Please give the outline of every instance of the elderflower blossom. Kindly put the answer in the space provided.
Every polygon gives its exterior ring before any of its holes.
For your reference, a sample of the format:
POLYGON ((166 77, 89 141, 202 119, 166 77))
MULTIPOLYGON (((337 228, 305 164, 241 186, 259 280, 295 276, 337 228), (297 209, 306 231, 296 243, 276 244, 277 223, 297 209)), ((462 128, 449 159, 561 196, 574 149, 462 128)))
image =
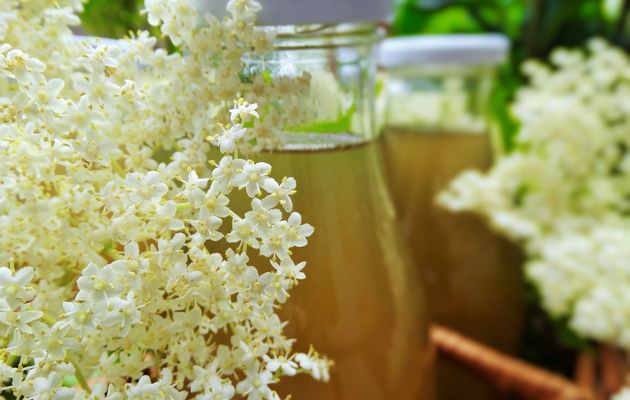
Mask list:
POLYGON ((585 337, 630 348, 630 245, 630 151, 630 58, 621 50, 597 39, 589 42, 587 51, 559 49, 551 54, 551 66, 531 61, 523 67, 531 82, 519 92, 512 109, 521 125, 515 152, 501 158, 487 174, 469 170, 455 180, 439 200, 450 209, 474 211, 484 215, 495 229, 523 244, 529 259, 526 265, 526 275, 539 289, 544 307, 554 317, 567 318, 571 327, 585 337))
POLYGON ((229 1, 231 15, 222 20, 198 12, 192 0, 146 0, 148 19, 185 51, 172 54, 155 48, 156 40, 143 31, 119 44, 74 39, 70 27, 78 24, 81 0, 28 1, 0 3, 0 231, 0 336, 4 345, 0 363, 4 389, 19 398, 86 399, 228 399, 239 396, 251 399, 279 399, 273 387, 285 376, 305 374, 327 381, 330 362, 313 351, 295 354, 277 310, 304 275, 305 261, 292 259, 292 248, 305 246, 313 230, 293 208, 291 199, 297 184, 290 176, 277 181, 271 165, 239 157, 239 152, 264 145, 270 124, 280 118, 300 120, 299 113, 260 120, 258 111, 280 93, 272 88, 277 84, 298 88, 284 99, 296 98, 299 88, 308 84, 308 77, 285 78, 259 94, 261 103, 229 100, 256 84, 259 77, 246 84, 241 79, 241 60, 246 52, 268 48, 268 33, 255 27, 255 14, 261 7, 253 0, 229 1), (217 161, 209 159, 212 141, 222 153, 217 161), (69 387, 65 381, 74 376, 80 385, 69 387), (237 204, 250 205, 243 212, 237 204))
POLYGON ((630 388, 625 388, 623 389, 612 397, 612 400, 630 400, 630 388))

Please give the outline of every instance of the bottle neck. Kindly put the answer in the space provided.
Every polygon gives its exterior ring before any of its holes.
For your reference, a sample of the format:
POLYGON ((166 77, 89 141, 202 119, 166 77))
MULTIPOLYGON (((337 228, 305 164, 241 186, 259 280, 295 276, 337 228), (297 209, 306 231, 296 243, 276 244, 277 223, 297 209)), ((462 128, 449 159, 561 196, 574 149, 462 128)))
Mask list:
POLYGON ((276 51, 293 50, 318 49, 336 47, 336 48, 347 47, 374 46, 378 41, 382 39, 384 33, 373 23, 344 23, 340 24, 321 24, 299 25, 290 25, 271 27, 266 28, 274 35, 274 47, 276 51))

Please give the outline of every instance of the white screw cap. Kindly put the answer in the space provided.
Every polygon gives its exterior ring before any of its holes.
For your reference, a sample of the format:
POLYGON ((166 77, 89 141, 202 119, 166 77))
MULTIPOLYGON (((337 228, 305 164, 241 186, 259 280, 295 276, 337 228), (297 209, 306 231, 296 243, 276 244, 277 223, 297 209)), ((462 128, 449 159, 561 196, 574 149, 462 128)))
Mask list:
POLYGON ((388 68, 415 65, 434 65, 449 64, 472 65, 486 65, 501 64, 506 60, 509 48, 509 40, 505 35, 497 34, 459 34, 455 35, 440 35, 406 36, 385 39, 381 44, 379 52, 379 63, 381 67, 388 68))

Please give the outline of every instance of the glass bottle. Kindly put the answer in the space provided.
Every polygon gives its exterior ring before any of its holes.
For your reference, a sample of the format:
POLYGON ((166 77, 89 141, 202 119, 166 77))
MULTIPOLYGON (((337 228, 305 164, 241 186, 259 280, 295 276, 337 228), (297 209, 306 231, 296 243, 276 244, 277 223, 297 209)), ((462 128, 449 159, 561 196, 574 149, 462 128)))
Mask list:
MULTIPOLYGON (((327 0, 320 3, 309 1, 295 1, 317 7, 308 20, 291 25, 272 26, 276 34, 273 51, 247 55, 244 60, 243 78, 258 95, 269 89, 286 94, 273 100, 273 107, 264 106, 265 123, 272 137, 253 158, 272 164, 274 176, 293 176, 298 182, 297 192, 293 198, 294 207, 316 230, 307 247, 294 250, 295 260, 306 260, 307 279, 291 292, 291 297, 281 310, 282 317, 289 322, 286 334, 297 339, 295 349, 306 352, 309 344, 334 361, 330 382, 322 383, 307 377, 288 378, 277 387, 281 397, 291 393, 296 400, 336 400, 429 399, 431 359, 428 343, 428 323, 423 294, 395 219, 395 212, 384 175, 381 142, 375 129, 374 108, 375 44, 382 36, 375 22, 354 22, 356 4, 360 4, 364 17, 373 19, 371 8, 385 9, 386 0, 339 1, 327 0), (307 112, 298 122, 286 123, 283 114, 292 112, 295 106, 307 112), (296 93, 290 83, 297 80, 304 84, 296 93)), ((271 0, 262 7, 275 7, 271 0)))
MULTIPOLYGON (((500 350, 512 353, 517 350, 522 320, 522 279, 519 253, 514 246, 497 236, 475 215, 450 212, 436 203, 436 196, 460 173, 467 169, 487 169, 492 162, 493 150, 489 122, 489 97, 497 68, 507 55, 508 40, 500 35, 452 35, 394 38, 383 42, 380 54, 380 64, 384 71, 386 101, 382 112, 384 128, 385 155, 391 188, 404 233, 426 286, 429 309, 434 321, 444 324, 500 350)), ((448 361, 440 360, 437 365, 437 396, 440 400, 463 399, 490 399, 495 396, 489 387, 467 371, 448 361)))

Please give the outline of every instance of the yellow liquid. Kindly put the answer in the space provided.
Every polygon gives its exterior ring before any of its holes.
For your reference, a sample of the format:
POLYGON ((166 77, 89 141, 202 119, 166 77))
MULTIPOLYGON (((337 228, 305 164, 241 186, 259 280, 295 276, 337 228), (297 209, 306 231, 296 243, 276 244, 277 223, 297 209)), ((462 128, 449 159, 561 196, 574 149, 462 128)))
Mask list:
POLYGON ((404 242, 397 229, 394 210, 383 177, 380 142, 330 150, 283 151, 256 155, 256 160, 271 163, 274 177, 293 176, 298 182, 297 193, 294 197, 294 208, 302 214, 304 220, 317 228, 307 247, 294 250, 294 261, 306 260, 307 279, 291 292, 291 297, 281 310, 282 317, 290 322, 287 328, 289 337, 297 338, 296 350, 307 351, 309 343, 334 361, 330 383, 321 383, 304 376, 288 378, 276 388, 283 397, 290 393, 297 400, 364 400, 429 399, 431 362, 427 338, 427 323, 423 292, 407 256, 404 242))
MULTIPOLYGON (((479 218, 471 214, 453 213, 436 205, 435 198, 459 173, 468 168, 486 169, 491 164, 491 149, 487 135, 443 132, 428 133, 391 130, 385 134, 385 152, 390 184, 403 229, 415 261, 425 282, 429 307, 433 320, 456 329, 463 333, 503 351, 514 352, 518 345, 522 315, 522 280, 519 254, 515 247, 491 232, 479 218)), ((485 400, 493 398, 492 391, 472 375, 450 363, 440 361, 438 368, 438 398, 442 400, 481 399, 485 400)))

